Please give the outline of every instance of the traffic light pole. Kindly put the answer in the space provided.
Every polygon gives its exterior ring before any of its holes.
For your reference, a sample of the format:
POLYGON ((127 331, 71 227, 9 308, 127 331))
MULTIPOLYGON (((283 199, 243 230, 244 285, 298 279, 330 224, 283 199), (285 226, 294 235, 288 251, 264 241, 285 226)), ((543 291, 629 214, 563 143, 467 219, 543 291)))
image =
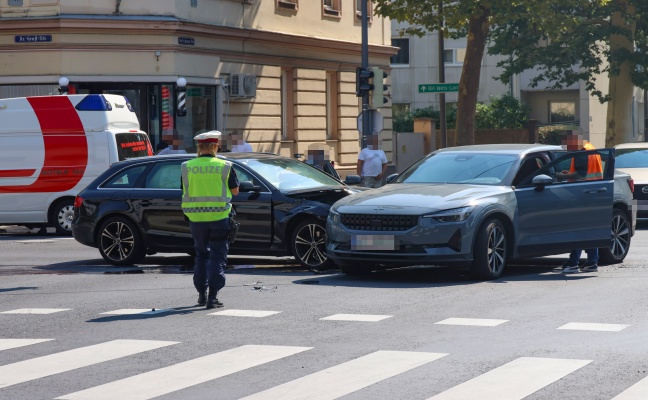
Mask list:
MULTIPOLYGON (((367 71, 369 67, 368 46, 368 17, 367 0, 361 0, 362 26, 362 70, 367 71)), ((365 146, 365 140, 364 136, 373 134, 372 129, 372 119, 369 110, 369 91, 364 91, 362 95, 362 123, 361 146, 362 150, 365 146)))

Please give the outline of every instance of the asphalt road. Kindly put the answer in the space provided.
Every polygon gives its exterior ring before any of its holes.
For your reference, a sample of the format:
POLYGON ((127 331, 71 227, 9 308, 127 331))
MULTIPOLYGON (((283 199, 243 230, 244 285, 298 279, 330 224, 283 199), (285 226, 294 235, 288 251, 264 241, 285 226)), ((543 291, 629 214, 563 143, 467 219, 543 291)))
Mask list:
POLYGON ((0 235, 0 399, 243 399, 414 399, 558 399, 647 399, 648 391, 648 361, 647 230, 640 230, 634 237, 630 253, 624 264, 602 267, 599 273, 564 275, 551 271, 564 259, 559 257, 530 260, 511 267, 500 280, 473 282, 457 271, 422 268, 389 271, 359 278, 330 271, 320 274, 304 270, 285 259, 231 258, 226 287, 219 296, 226 308, 210 310, 195 306, 196 295, 191 284, 190 257, 182 255, 151 256, 138 268, 114 268, 105 264, 96 250, 81 246, 72 239, 11 232, 0 235))

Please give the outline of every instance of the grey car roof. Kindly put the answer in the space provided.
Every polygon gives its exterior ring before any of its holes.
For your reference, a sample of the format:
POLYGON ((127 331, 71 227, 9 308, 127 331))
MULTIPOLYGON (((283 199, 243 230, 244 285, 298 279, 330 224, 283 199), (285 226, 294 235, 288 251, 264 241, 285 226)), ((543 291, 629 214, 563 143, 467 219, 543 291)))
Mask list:
POLYGON ((469 152, 473 151, 478 152, 498 152, 510 154, 524 154, 533 151, 551 151, 562 150, 561 146, 541 144, 484 144, 482 145, 475 145, 450 147, 437 150, 433 153, 448 152, 469 152))

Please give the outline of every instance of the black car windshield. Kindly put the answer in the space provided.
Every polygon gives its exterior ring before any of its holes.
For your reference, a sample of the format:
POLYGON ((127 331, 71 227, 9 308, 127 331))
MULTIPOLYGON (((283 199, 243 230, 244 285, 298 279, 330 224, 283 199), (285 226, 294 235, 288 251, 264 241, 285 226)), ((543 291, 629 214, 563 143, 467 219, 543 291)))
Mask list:
POLYGON ((326 186, 342 186, 341 183, 320 170, 306 164, 300 161, 287 158, 279 159, 265 159, 243 160, 242 163, 255 171, 279 190, 287 192, 299 190, 315 189, 326 186))
POLYGON ((420 160, 396 179, 394 183, 458 183, 492 185, 499 185, 517 160, 519 156, 512 154, 466 152, 441 152, 420 160))
POLYGON ((648 148, 627 148, 623 149, 615 149, 615 168, 644 168, 648 167, 648 148))

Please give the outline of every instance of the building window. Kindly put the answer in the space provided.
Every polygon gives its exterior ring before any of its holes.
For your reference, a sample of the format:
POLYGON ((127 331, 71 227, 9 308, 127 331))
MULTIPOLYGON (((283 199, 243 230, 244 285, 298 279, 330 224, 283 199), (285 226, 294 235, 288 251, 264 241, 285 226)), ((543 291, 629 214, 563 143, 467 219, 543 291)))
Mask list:
POLYGON ((326 140, 338 140, 338 134, 339 128, 338 119, 339 115, 338 110, 339 103, 338 98, 338 72, 327 72, 326 91, 326 123, 327 127, 326 132, 326 140))
POLYGON ((549 102, 549 123, 555 123, 572 122, 576 121, 576 102, 566 102, 549 102))
MULTIPOLYGON (((356 6, 355 15, 355 19, 359 21, 362 19, 362 1, 364 0, 355 0, 356 6)), ((372 22, 373 12, 372 1, 370 0, 366 0, 367 5, 368 17, 368 22, 372 22)))
POLYGON ((323 8, 323 15, 329 17, 334 17, 341 18, 341 6, 342 0, 322 0, 323 8))
POLYGON ((294 131, 294 96, 293 69, 287 68, 289 69, 282 69, 281 76, 281 112, 282 134, 281 133, 282 140, 292 140, 294 137, 293 129, 294 131))
POLYGON ((466 50, 465 48, 459 48, 455 49, 444 49, 444 63, 451 65, 462 65, 464 61, 466 50))
POLYGON ((275 5, 276 9, 297 11, 298 10, 299 0, 275 0, 275 5))
POLYGON ((390 58, 390 64, 396 64, 405 65, 409 64, 409 38, 391 38, 391 45, 399 48, 398 53, 390 58))

